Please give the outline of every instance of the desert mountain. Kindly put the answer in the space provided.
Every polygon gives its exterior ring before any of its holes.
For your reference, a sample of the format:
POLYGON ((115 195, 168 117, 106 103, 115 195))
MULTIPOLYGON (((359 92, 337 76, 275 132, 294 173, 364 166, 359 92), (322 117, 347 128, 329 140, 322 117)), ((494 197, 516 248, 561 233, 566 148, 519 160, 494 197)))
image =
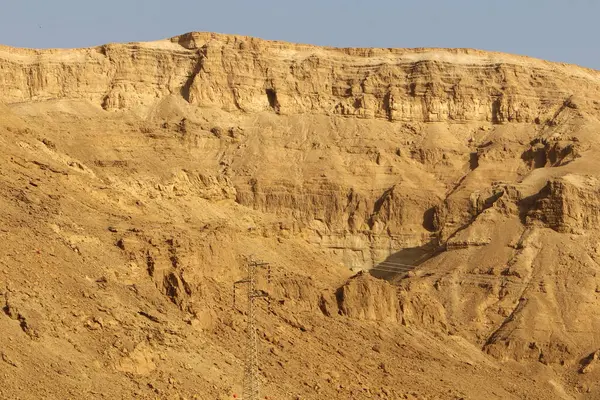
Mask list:
POLYGON ((597 235, 600 218, 600 71, 517 56, 466 49, 336 49, 206 33, 191 33, 166 40, 67 50, 35 50, 0 47, 0 333, 0 397, 4 399, 130 398, 151 399, 229 399, 242 391, 246 315, 243 291, 233 300, 233 283, 244 278, 249 256, 271 263, 271 272, 261 271, 259 286, 266 298, 256 303, 262 394, 274 399, 574 399, 600 398, 599 371, 594 369, 600 349, 600 242, 597 235))

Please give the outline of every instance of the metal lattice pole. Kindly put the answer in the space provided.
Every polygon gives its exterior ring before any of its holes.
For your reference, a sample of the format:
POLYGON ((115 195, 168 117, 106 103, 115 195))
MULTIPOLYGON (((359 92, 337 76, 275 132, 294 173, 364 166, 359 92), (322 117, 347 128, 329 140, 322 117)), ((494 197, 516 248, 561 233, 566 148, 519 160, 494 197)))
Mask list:
POLYGON ((262 267, 270 265, 267 263, 260 263, 252 261, 247 264, 247 277, 234 283, 234 308, 235 306, 235 289, 238 284, 247 284, 247 329, 246 333, 247 337, 244 370, 243 395, 243 400, 259 400, 260 385, 258 362, 258 346, 255 317, 254 299, 267 296, 262 292, 256 290, 256 269, 260 266, 262 267))
POLYGON ((245 369, 243 391, 243 400, 258 400, 259 393, 258 376, 258 351, 256 329, 255 323, 254 306, 255 285, 256 273, 255 263, 248 263, 248 272, 247 297, 248 301, 247 324, 247 341, 245 369))

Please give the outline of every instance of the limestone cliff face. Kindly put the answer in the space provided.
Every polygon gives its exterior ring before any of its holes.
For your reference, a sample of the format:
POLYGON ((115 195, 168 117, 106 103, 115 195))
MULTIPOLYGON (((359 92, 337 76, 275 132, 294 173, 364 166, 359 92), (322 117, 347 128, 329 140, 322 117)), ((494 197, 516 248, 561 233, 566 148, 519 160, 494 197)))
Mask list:
POLYGON ((0 91, 4 103, 58 99, 84 99, 108 109, 132 109, 151 106, 158 99, 171 93, 180 91, 195 62, 194 56, 188 52, 160 50, 133 45, 107 45, 102 47, 78 50, 51 50, 45 51, 5 48, 0 48, 0 91))
MULTIPOLYGON (((494 163, 520 150, 519 138, 481 148, 472 137, 488 135, 487 130, 473 132, 470 123, 501 127, 502 123, 522 123, 531 130, 555 121, 562 108, 575 109, 568 101, 576 91, 579 104, 592 104, 600 89, 600 72, 513 56, 463 49, 338 49, 267 41, 255 38, 191 32, 171 39, 147 43, 113 44, 79 50, 29 50, 0 47, 0 101, 10 105, 51 100, 84 100, 105 111, 134 112, 146 119, 167 100, 183 102, 190 110, 225 110, 225 121, 246 118, 245 132, 236 126, 225 126, 229 135, 214 127, 189 123, 187 139, 208 155, 197 175, 215 180, 207 183, 203 177, 199 190, 190 174, 172 171, 173 179, 159 183, 160 192, 178 194, 189 192, 212 198, 234 198, 242 205, 292 218, 293 232, 307 228, 307 240, 342 253, 346 264, 358 267, 370 266, 402 248, 420 246, 430 241, 432 230, 442 230, 445 239, 474 217, 468 208, 482 166, 472 164, 494 163), (455 193, 450 188, 474 168, 471 187, 455 193), (255 128, 254 115, 269 115, 279 119, 255 128), (462 127, 443 133, 428 128, 436 123, 462 127), (262 159, 272 159, 279 171, 261 165, 262 159), (201 135, 215 131, 219 144, 201 135), (401 174, 413 182, 405 186, 398 181, 401 174), (450 193, 442 208, 444 193, 450 193), (310 121, 321 117, 320 125, 310 121), (258 177, 261 168, 269 171, 258 177)), ((534 168, 557 151, 533 148, 524 160, 534 168)), ((494 179, 506 179, 502 174, 489 175, 494 179)), ((523 161, 517 157, 511 163, 519 166, 523 161)), ((152 126, 143 128, 155 137, 152 126)), ((185 120, 175 122, 180 129, 185 120)), ((144 183, 154 189, 155 182, 144 183)))
POLYGON ((600 87, 600 74, 595 71, 512 56, 469 50, 334 49, 267 41, 253 38, 202 33, 191 33, 168 40, 148 43, 117 44, 78 50, 28 50, 0 47, 0 92, 5 103, 54 99, 86 99, 109 110, 130 109, 145 110, 167 95, 178 94, 193 104, 247 112, 271 111, 284 114, 317 113, 408 121, 454 121, 527 122, 542 118, 572 94, 575 85, 583 98, 597 95, 600 87))
POLYGON ((599 191, 597 178, 590 176, 566 176, 566 177, 549 181, 545 188, 540 193, 539 198, 535 204, 535 208, 529 212, 528 217, 529 222, 542 222, 558 232, 573 233, 581 233, 587 230, 596 229, 600 221, 600 216, 598 210, 598 195, 599 191))
MULTIPOLYGON (((5 163, 65 179, 81 174, 97 183, 97 190, 81 193, 92 212, 101 204, 108 216, 121 209, 123 227, 112 227, 111 236, 134 276, 142 276, 181 310, 202 317, 208 330, 214 318, 204 299, 222 305, 243 262, 235 256, 264 248, 268 258, 282 257, 291 270, 305 269, 306 277, 288 277, 269 294, 300 311, 418 327, 462 335, 499 358, 533 359, 563 365, 597 349, 600 245, 597 240, 600 157, 600 72, 520 57, 469 50, 336 49, 265 41, 246 37, 193 33, 153 43, 116 44, 78 50, 25 50, 0 47, 0 124, 7 127, 0 144, 12 146, 5 163), (342 285, 339 281, 317 290, 315 283, 331 263, 364 270, 375 266, 372 275, 399 281, 400 288, 362 274, 342 285), (151 233, 124 225, 133 215, 153 223, 164 214, 151 233), (204 281, 229 279, 226 291, 204 281), (165 233, 173 225, 187 230, 165 233), (22 162, 11 157, 23 151, 22 162)), ((44 222, 58 196, 34 196, 44 185, 28 178, 5 197, 28 205, 25 212, 44 222)), ((74 219, 52 227, 53 233, 78 224, 77 203, 67 203, 74 219)), ((84 254, 91 249, 79 233, 65 243, 84 254)), ((310 330, 309 324, 283 314, 284 320, 302 331, 310 330)), ((18 299, 7 305, 12 319, 14 312, 18 299)))
POLYGON ((281 229, 285 231, 304 231, 308 241, 341 254, 344 264, 350 267, 363 268, 370 267, 386 258, 399 249, 424 245, 432 240, 432 234, 425 225, 427 218, 427 210, 434 206, 439 199, 428 191, 417 193, 413 190, 406 190, 400 184, 377 192, 369 192, 334 182, 324 182, 317 185, 306 184, 298 187, 285 181, 275 182, 271 181, 261 182, 251 179, 248 184, 241 183, 237 189, 236 202, 266 212, 291 217, 291 221, 282 225, 281 229))

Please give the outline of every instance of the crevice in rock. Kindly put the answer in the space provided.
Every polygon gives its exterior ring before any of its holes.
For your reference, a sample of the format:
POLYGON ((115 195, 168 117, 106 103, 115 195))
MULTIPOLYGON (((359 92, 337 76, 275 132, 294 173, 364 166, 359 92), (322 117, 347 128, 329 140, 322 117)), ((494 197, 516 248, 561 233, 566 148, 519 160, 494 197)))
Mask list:
MULTIPOLYGON (((409 86, 409 95, 412 97, 416 97, 416 92, 417 84, 415 82, 411 82, 409 86)), ((417 65, 416 63, 415 66, 417 65)))
POLYGON ((276 113, 280 113, 280 105, 277 97, 277 93, 275 89, 271 88, 267 88, 265 91, 266 93, 269 105, 276 113))
POLYGON ((475 170, 479 165, 479 156, 478 152, 471 152, 470 154, 469 163, 469 167, 471 171, 475 170))
POLYGON ((154 277, 155 267, 155 261, 149 251, 146 254, 146 263, 147 271, 150 277, 154 277))
POLYGON ((177 276, 173 271, 165 276, 163 282, 163 286, 165 293, 170 299, 173 303, 178 304, 178 301, 180 284, 179 280, 177 276))
POLYGON ((386 112, 387 118, 390 122, 393 121, 393 106, 394 100, 392 95, 389 91, 388 93, 386 93, 383 99, 383 108, 386 112))
POLYGON ((14 320, 18 319, 18 314, 15 310, 14 307, 11 307, 9 300, 8 294, 5 294, 4 299, 4 305, 2 309, 5 315, 14 320))
POLYGON ((430 232, 435 232, 437 231, 436 226, 436 220, 437 216, 436 215, 437 210, 436 207, 431 207, 424 212, 423 217, 423 228, 424 228, 430 232))
POLYGON ((338 313, 340 315, 342 315, 342 311, 344 302, 344 293, 343 286, 338 288, 335 292, 335 296, 337 305, 338 313))
POLYGON ((491 105, 492 121, 493 124, 499 124, 502 122, 503 118, 501 111, 502 97, 498 97, 493 100, 493 101, 491 105))
POLYGON ((156 323, 160 323, 160 319, 157 317, 144 311, 138 311, 138 314, 156 323))
POLYGON ((103 97, 101 104, 101 108, 104 110, 108 110, 109 109, 110 101, 110 96, 111 95, 107 94, 103 97))
POLYGON ((521 158, 528 166, 531 169, 535 169, 547 167, 556 167, 563 166, 571 162, 580 157, 580 155, 577 149, 577 144, 574 142, 566 142, 562 141, 550 142, 548 140, 539 138, 532 141, 529 149, 522 153, 521 158))
POLYGON ((373 229, 374 224, 376 219, 375 217, 379 214, 385 202, 389 200, 389 198, 393 192, 394 187, 385 190, 381 196, 375 201, 371 215, 368 222, 370 229, 373 229))
POLYGON ((196 77, 202 71, 207 52, 206 44, 205 46, 198 50, 198 58, 196 63, 191 73, 182 87, 180 91, 181 96, 189 103, 193 102, 192 101, 191 96, 191 88, 196 77))
POLYGON ((503 196, 505 192, 501 190, 494 193, 483 201, 480 201, 478 196, 477 203, 471 210, 471 217, 468 222, 465 223, 458 228, 446 239, 446 243, 445 248, 448 249, 448 243, 460 233, 472 225, 477 219, 481 213, 490 208, 503 196))
MULTIPOLYGON (((527 299, 521 297, 518 303, 515 307, 510 314, 502 323, 488 338, 484 344, 481 350, 485 351, 487 347, 496 342, 500 337, 507 325, 514 321, 515 318, 525 306, 527 303, 527 299)), ((523 293, 528 289, 526 286, 522 293, 523 293)))
POLYGON ((33 337, 36 336, 35 334, 30 328, 25 317, 23 315, 19 314, 18 317, 19 324, 22 330, 27 334, 33 337))
POLYGON ((542 188, 539 192, 533 195, 524 198, 520 200, 517 204, 519 211, 519 217, 522 224, 527 225, 528 219, 535 210, 537 204, 541 199, 550 197, 551 191, 551 187, 549 181, 548 184, 542 188))

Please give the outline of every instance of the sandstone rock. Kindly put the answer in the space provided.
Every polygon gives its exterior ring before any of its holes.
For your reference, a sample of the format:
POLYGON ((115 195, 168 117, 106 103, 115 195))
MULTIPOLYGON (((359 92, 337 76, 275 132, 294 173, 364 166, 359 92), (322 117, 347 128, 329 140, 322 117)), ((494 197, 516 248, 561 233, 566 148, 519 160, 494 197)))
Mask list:
POLYGON ((598 212, 598 194, 600 190, 600 182, 596 177, 568 175, 562 178, 551 180, 540 192, 533 208, 527 215, 530 222, 540 221, 560 232, 578 233, 583 230, 598 226, 600 219, 598 212))
POLYGON ((583 359, 582 365, 580 371, 580 373, 585 374, 590 373, 594 368, 600 356, 600 351, 596 351, 591 354, 584 360, 583 359))
POLYGON ((157 367, 154 353, 148 345, 144 343, 139 343, 130 354, 120 360, 115 367, 118 371, 130 373, 137 375, 147 375, 153 371, 157 367))
POLYGON ((352 318, 386 322, 396 322, 401 321, 402 315, 398 304, 397 289, 385 282, 371 277, 365 273, 361 273, 352 279, 339 289, 337 294, 342 314, 352 318))

